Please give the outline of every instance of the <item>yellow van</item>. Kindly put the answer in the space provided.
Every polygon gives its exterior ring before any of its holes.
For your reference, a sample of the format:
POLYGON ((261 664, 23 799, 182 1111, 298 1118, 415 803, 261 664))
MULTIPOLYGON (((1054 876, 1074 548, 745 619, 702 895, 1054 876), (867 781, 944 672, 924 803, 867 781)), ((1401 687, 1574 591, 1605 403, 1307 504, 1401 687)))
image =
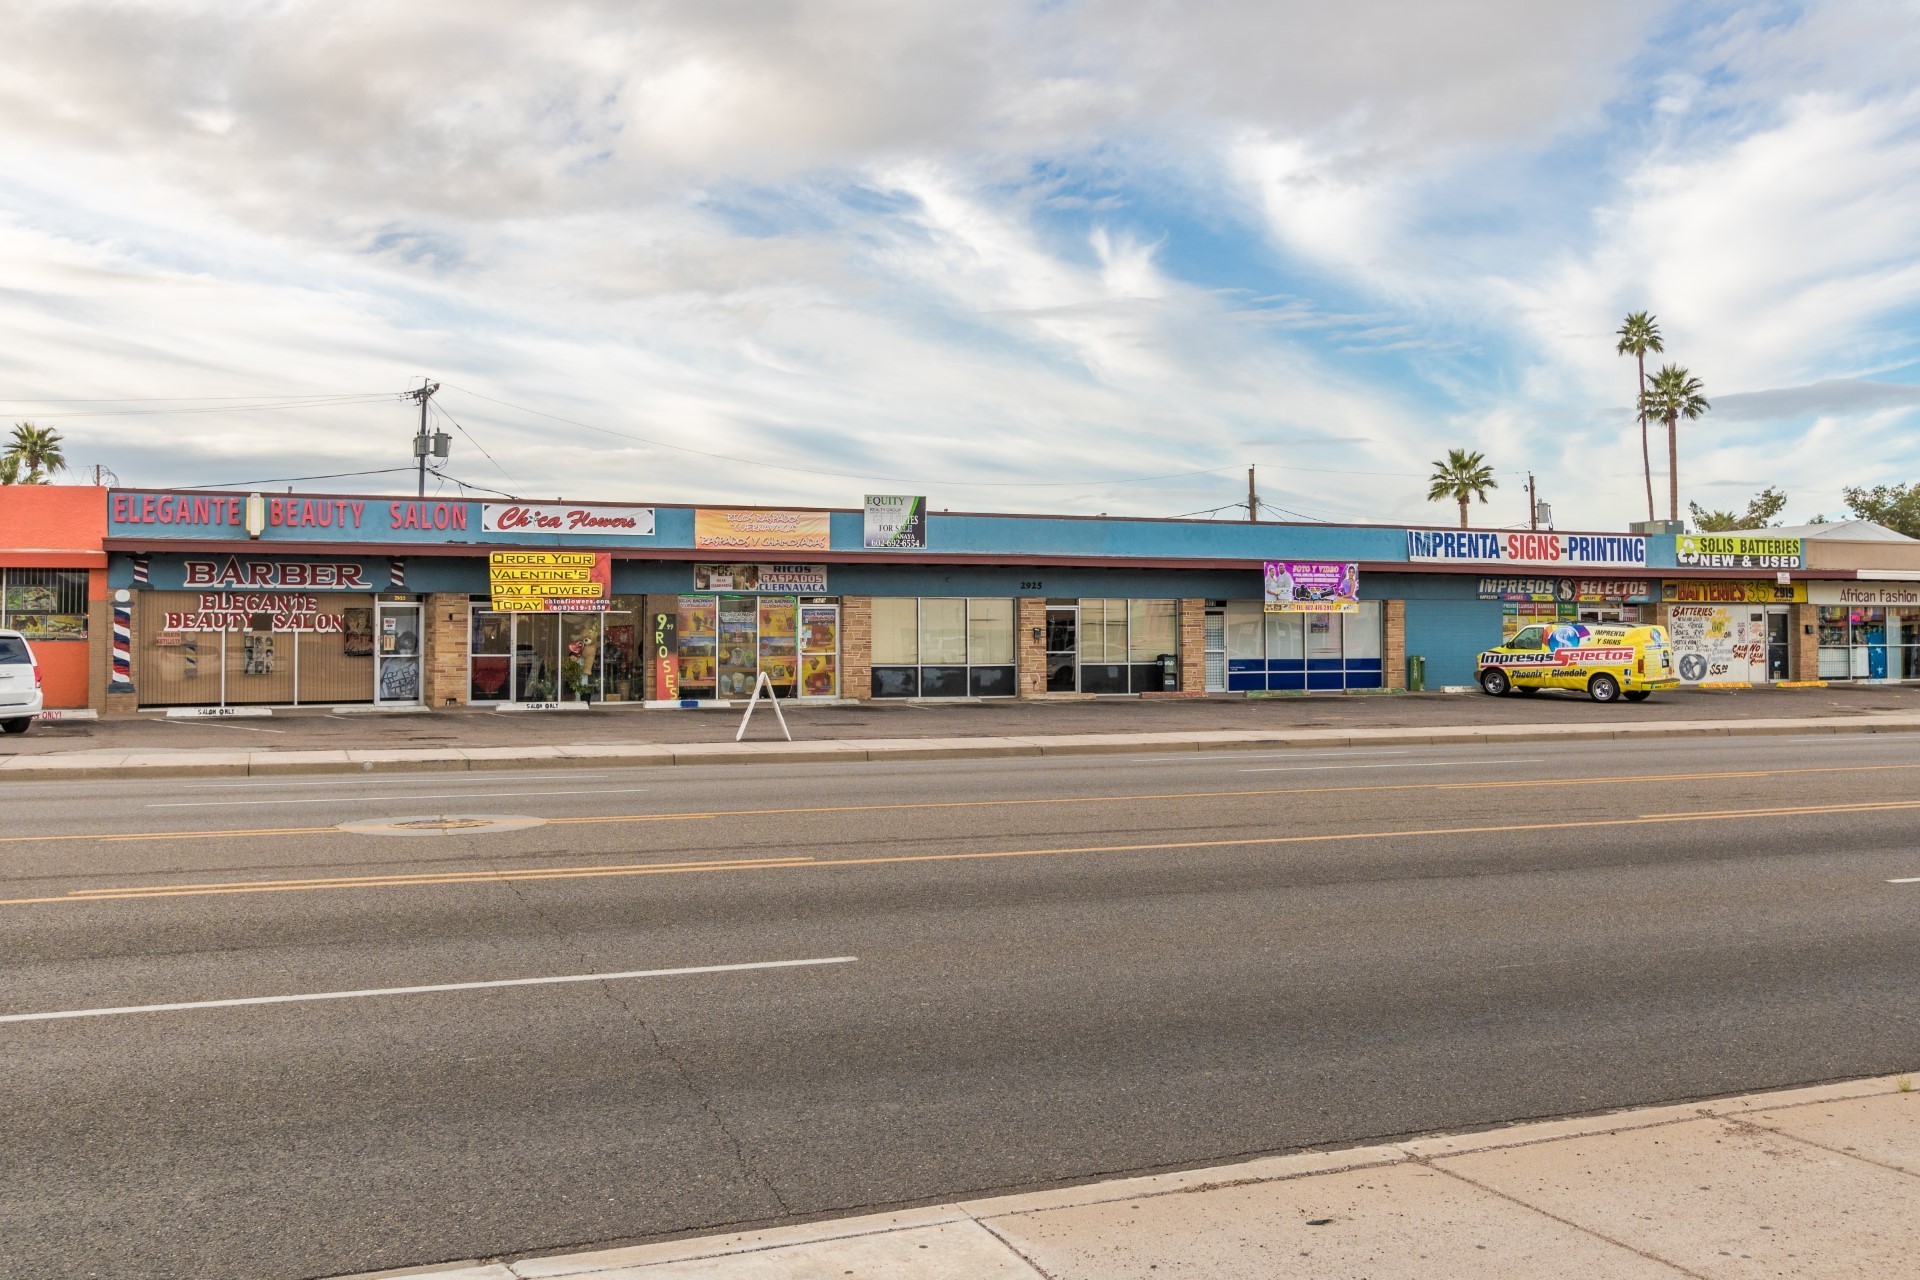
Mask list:
POLYGON ((1504 645, 1478 655, 1478 682, 1486 693, 1499 697, 1513 691, 1531 695, 1544 688, 1583 690, 1596 702, 1643 701, 1657 690, 1678 688, 1671 643, 1663 627, 1593 623, 1561 622, 1526 626, 1504 645))

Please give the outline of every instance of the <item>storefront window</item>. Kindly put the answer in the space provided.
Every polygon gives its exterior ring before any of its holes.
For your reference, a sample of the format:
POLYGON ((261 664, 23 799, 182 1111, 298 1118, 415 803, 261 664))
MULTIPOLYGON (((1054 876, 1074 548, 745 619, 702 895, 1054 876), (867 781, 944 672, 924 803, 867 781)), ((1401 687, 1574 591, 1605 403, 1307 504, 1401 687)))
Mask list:
POLYGON ((746 698, 752 695, 759 674, 766 673, 777 697, 830 697, 838 695, 838 604, 831 601, 804 601, 793 595, 724 595, 680 596, 678 610, 679 693, 684 698, 746 698))
POLYGON ((20 631, 32 641, 59 640, 86 640, 88 633, 87 600, 87 570, 14 568, 0 570, 0 628, 20 631))
POLYGON ((1382 603, 1362 600, 1356 613, 1343 614, 1265 613, 1264 652, 1253 644, 1252 613, 1260 604, 1238 601, 1247 624, 1239 647, 1231 645, 1231 632, 1237 604, 1228 604, 1230 642, 1227 679, 1228 690, 1246 692, 1286 692, 1378 688, 1384 685, 1382 654, 1382 603))
POLYGON ((1260 601, 1230 601, 1225 605, 1226 637, 1226 648, 1229 658, 1263 659, 1266 651, 1263 637, 1266 616, 1260 601))
POLYGON ((871 694, 877 698, 1011 697, 1016 693, 1014 654, 1014 601, 1010 598, 877 598, 873 601, 874 637, 871 694))
MULTIPOLYGON (((142 705, 283 705, 368 702, 375 698, 375 603, 372 595, 286 591, 147 592, 141 592, 134 637, 135 682, 142 705)), ((404 641, 417 652, 417 622, 404 641)), ((401 632, 396 624, 393 653, 400 654, 401 632)), ((417 619, 417 604, 403 606, 417 619)))
POLYGON ((1847 606, 1820 606, 1818 612, 1818 671, 1822 679, 1920 679, 1920 610, 1909 607, 1847 606))

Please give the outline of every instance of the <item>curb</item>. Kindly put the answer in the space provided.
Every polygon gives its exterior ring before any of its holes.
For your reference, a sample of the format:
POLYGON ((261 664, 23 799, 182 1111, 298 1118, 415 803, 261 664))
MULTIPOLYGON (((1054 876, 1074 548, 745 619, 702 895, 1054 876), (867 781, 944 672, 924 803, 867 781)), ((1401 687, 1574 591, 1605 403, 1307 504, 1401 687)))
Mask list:
POLYGON ((1669 1126, 1705 1119, 1724 1119, 1904 1092, 1899 1074, 1556 1119, 1497 1126, 1461 1134, 1442 1134, 1385 1143, 1267 1157, 1195 1169, 1093 1182, 1041 1191, 947 1201, 889 1211, 591 1251, 461 1261, 338 1277, 333 1280, 554 1280, 679 1263, 695 1264, 803 1245, 965 1222, 982 1224, 1017 1215, 1292 1180, 1359 1169, 1426 1163, 1463 1155, 1669 1126))
POLYGON ((554 768, 836 763, 1083 756, 1254 749, 1506 744, 1544 742, 1653 741, 1675 738, 1920 732, 1920 714, 1903 716, 1711 721, 1667 721, 1609 727, 1596 725, 1441 727, 1426 729, 1244 731, 928 739, 857 739, 825 741, 669 744, 597 744, 433 749, 156 752, 102 752, 115 758, 78 762, 57 753, 0 758, 0 781, 58 781, 180 777, 455 771, 512 769, 531 764, 554 768))

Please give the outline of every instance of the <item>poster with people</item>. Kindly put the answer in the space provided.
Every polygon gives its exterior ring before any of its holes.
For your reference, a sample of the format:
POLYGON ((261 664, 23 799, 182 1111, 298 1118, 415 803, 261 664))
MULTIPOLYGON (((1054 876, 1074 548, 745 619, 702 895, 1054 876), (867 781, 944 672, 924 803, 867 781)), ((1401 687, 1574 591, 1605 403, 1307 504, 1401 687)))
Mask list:
POLYGON ((1357 562, 1266 561, 1264 565, 1264 611, 1271 613, 1357 613, 1359 580, 1357 562))

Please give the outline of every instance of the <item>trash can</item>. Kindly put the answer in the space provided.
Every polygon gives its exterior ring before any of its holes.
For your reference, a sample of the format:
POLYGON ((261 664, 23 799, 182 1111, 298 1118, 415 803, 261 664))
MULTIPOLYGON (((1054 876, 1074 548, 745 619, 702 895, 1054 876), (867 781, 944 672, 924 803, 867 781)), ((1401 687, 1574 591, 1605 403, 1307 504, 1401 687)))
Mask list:
POLYGON ((1176 656, 1172 654, 1162 654, 1157 656, 1157 662, 1160 669, 1163 690, 1172 691, 1178 689, 1178 665, 1176 656))
POLYGON ((1423 691, 1426 686, 1426 663, 1423 655, 1408 655, 1407 660, 1407 691, 1423 691))

